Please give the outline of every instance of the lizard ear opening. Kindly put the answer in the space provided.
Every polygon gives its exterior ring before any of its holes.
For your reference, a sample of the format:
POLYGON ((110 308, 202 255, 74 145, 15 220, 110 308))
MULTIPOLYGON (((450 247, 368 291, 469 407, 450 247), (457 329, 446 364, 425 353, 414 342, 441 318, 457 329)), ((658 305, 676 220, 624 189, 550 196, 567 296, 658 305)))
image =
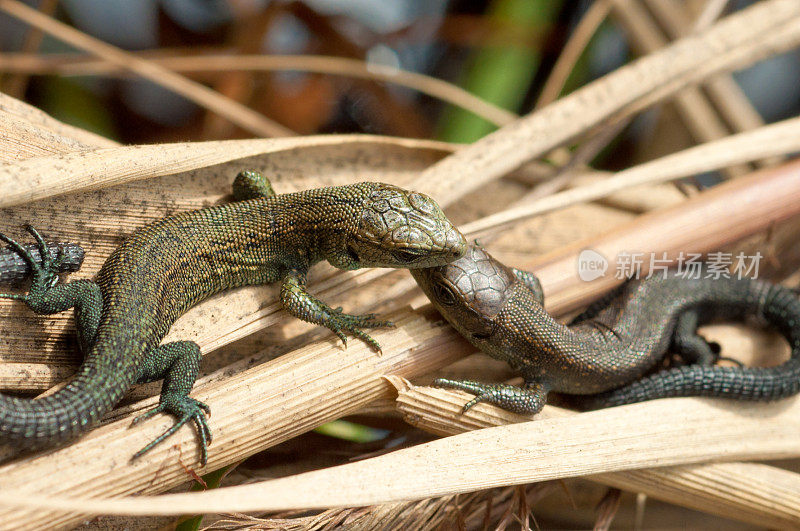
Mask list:
POLYGON ((359 256, 352 246, 353 245, 347 245, 346 247, 346 251, 349 258, 354 264, 356 264, 360 263, 360 259, 359 256))

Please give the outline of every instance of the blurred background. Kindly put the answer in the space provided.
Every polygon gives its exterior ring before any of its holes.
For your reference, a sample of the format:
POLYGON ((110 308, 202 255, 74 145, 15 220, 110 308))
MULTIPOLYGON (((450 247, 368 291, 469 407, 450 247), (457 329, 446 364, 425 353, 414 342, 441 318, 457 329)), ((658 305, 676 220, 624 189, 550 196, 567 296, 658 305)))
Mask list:
MULTIPOLYGON (((455 107, 440 96, 459 98, 458 87, 500 108, 519 114, 530 112, 678 36, 677 22, 699 15, 707 5, 701 0, 581 1, 539 0, 410 0, 383 2, 364 0, 26 0, 29 5, 96 38, 160 64, 210 88, 265 117, 275 128, 244 128, 166 88, 96 62, 86 50, 78 50, 0 12, 0 90, 29 102, 59 119, 127 144, 323 133, 365 133, 472 143, 498 126, 470 111, 470 100, 455 107), (399 71, 432 76, 430 80, 398 75, 399 71), (435 80, 450 82, 453 87, 433 87, 435 80)), ((668 105, 643 114, 624 129, 595 159, 595 164, 613 170, 707 139, 668 105)), ((794 52, 763 62, 734 76, 753 109, 767 123, 796 114, 800 103, 800 57, 794 52)), ((717 16, 739 9, 752 2, 740 0, 724 2, 717 16)))

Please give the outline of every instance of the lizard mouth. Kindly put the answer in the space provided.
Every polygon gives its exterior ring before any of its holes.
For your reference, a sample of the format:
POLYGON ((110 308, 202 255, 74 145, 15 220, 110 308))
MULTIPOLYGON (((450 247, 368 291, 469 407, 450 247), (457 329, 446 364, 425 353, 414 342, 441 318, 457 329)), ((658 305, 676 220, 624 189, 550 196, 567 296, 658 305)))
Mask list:
POLYGON ((424 252, 415 249, 409 248, 395 250, 391 252, 392 256, 400 263, 411 264, 424 257, 424 252))

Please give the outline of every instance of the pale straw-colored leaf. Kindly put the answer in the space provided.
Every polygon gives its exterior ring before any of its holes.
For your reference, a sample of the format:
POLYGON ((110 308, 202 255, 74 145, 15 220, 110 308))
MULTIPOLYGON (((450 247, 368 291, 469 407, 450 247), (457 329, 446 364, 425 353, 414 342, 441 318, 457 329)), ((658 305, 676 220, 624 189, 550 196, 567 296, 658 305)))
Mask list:
POLYGON ((166 514, 231 512, 361 506, 447 495, 487 488, 545 480, 635 469, 653 465, 670 466, 712 461, 800 457, 795 438, 800 430, 800 401, 797 397, 773 403, 737 403, 689 398, 661 400, 584 413, 564 418, 554 418, 471 431, 366 460, 278 479, 203 492, 98 500, 25 494, 21 488, 0 497, 0 505, 101 514, 166 514))
POLYGON ((661 183, 681 177, 685 177, 734 164, 750 161, 766 156, 786 154, 800 150, 800 118, 794 118, 703 144, 620 171, 612 177, 566 191, 546 196, 534 202, 509 209, 462 226, 464 232, 471 235, 479 235, 486 230, 493 230, 500 226, 581 202, 591 201, 613 193, 643 185, 661 183))
MULTIPOLYGON (((236 167, 255 166, 274 176, 276 189, 283 192, 318 186, 366 180, 381 174, 381 179, 406 186, 423 167, 450 152, 451 146, 420 141, 400 141, 377 137, 308 137, 240 142, 263 150, 263 142, 275 149, 269 158, 252 159, 196 174, 180 174, 162 179, 158 186, 131 183, 124 188, 89 193, 77 201, 73 195, 40 202, 41 213, 35 221, 46 232, 86 244, 90 251, 80 277, 94 274, 122 236, 148 221, 162 217, 165 206, 176 212, 223 200, 236 167), (84 219, 98 220, 91 224, 101 231, 86 236, 84 219), (96 216, 103 212, 102 223, 96 216)), ((800 120, 793 119, 693 148, 626 170, 616 176, 541 199, 461 226, 467 235, 476 235, 503 225, 577 203, 592 200, 639 185, 656 183, 722 167, 733 161, 748 161, 768 153, 785 153, 800 149, 800 120)), ((27 321, 25 309, 7 300, 0 303, 11 310, 13 318, 0 322, 0 331, 15 340, 0 344, 0 353, 8 363, 0 365, 0 389, 41 390, 61 380, 72 370, 71 345, 58 339, 68 332, 69 315, 53 316, 44 329, 39 321, 27 321)), ((283 318, 274 287, 253 287, 214 297, 191 310, 175 324, 171 337, 197 340, 205 353, 264 328, 278 324, 283 318)), ((111 160, 122 160, 115 165, 129 176, 133 172, 144 173, 175 161, 163 153, 198 151, 215 157, 226 154, 225 150, 211 151, 208 146, 239 145, 234 143, 201 143, 147 147, 148 157, 129 157, 132 148, 115 148, 111 160)), ((315 289, 331 296, 358 288, 386 273, 379 271, 332 273, 329 267, 321 277, 313 276, 315 289)), ((98 171, 113 166, 93 151, 87 156, 60 159, 59 171, 66 176, 87 171, 98 171)), ((28 206, 5 210, 4 226, 18 226, 31 219, 28 206)), ((742 236, 741 231, 756 230, 756 225, 770 218, 752 217, 748 223, 729 230, 729 241, 742 236)), ((691 230, 696 217, 659 218, 658 222, 691 230)), ((582 299, 581 290, 591 288, 578 284, 572 294, 552 299, 554 305, 582 299)), ((610 252, 619 241, 606 245, 601 252, 610 252)), ((710 231, 721 228, 712 224, 700 223, 710 231)), ((788 189, 782 204, 794 200, 788 189)), ((595 294, 611 286, 597 284, 595 294)))
POLYGON ((235 140, 130 146, 69 152, 49 157, 34 157, 12 164, 0 165, 0 208, 19 205, 72 192, 93 190, 153 177, 173 174, 249 157, 312 147, 325 147, 388 144, 399 146, 426 146, 441 150, 445 144, 432 141, 378 137, 367 135, 320 135, 295 138, 235 140))
MULTIPOLYGON (((765 465, 748 463, 709 464, 627 471, 589 476, 592 480, 628 491, 644 493, 651 497, 705 512, 754 524, 783 528, 800 523, 800 474, 765 465)), ((461 407, 472 397, 465 393, 438 389, 414 387, 399 380, 393 380, 399 391, 398 408, 409 423, 436 434, 445 436, 488 427, 530 421, 529 417, 508 412, 482 403, 461 415, 461 407)), ((556 418, 573 416, 578 413, 548 405, 538 418, 556 418)))
MULTIPOLYGON (((40 110, 25 103, 4 94, 0 93, 0 164, 12 163, 28 158, 116 146, 115 142, 81 129, 59 122, 40 110)), ((11 189, 0 187, 3 191, 11 189)), ((23 183, 23 188, 28 185, 23 183)))
MULTIPOLYGON (((342 352, 328 340, 302 347, 274 361, 198 386, 194 395, 210 404, 215 413, 212 419, 216 441, 211 447, 209 469, 218 468, 324 422, 354 411, 390 391, 382 375, 398 374, 406 376, 427 373, 473 350, 453 332, 424 310, 395 315, 398 329, 375 332, 387 352, 380 358, 357 342, 342 352)), ((184 467, 193 463, 197 445, 192 430, 181 430, 171 441, 129 466, 129 456, 172 421, 163 417, 129 430, 129 420, 137 408, 131 409, 125 418, 93 431, 70 446, 0 467, 5 490, 30 493, 26 499, 45 499, 39 493, 97 497, 136 492, 164 490, 186 479, 184 467), (78 468, 82 474, 65 473, 78 468)), ((745 405, 741 410, 720 408, 720 403, 697 400, 650 409, 619 408, 602 412, 601 426, 613 426, 619 444, 628 444, 629 436, 637 441, 630 467, 650 467, 660 464, 698 462, 725 455, 728 459, 784 455, 795 444, 778 445, 783 429, 793 429, 784 416, 798 402, 785 401, 775 405, 745 405), (662 438, 692 438, 698 425, 706 427, 695 445, 661 445, 662 438), (724 434, 735 425, 740 432, 746 423, 748 433, 767 435, 734 440, 720 435, 713 443, 714 433, 724 434), (646 433, 620 425, 628 419, 646 433), (680 415, 694 421, 683 424, 669 415, 680 415), (704 424, 714 411, 717 424, 704 424), (652 419, 649 424, 639 424, 640 417, 652 419)), ((659 215, 681 220, 683 211, 720 218, 720 203, 727 205, 752 195, 756 187, 781 198, 762 197, 760 211, 725 211, 727 223, 739 226, 751 223, 751 214, 762 224, 787 215, 787 208, 800 209, 798 180, 772 169, 761 176, 726 183, 665 212, 643 215, 621 232, 634 248, 682 243, 697 250, 718 248, 731 234, 718 228, 699 237, 687 230, 664 231, 664 217, 656 230, 650 221, 659 215)), ((564 475, 614 471, 627 458, 607 459, 606 453, 576 452, 558 473, 564 475)), ((3 521, 43 526, 74 521, 76 516, 43 511, 19 511, 2 512, 3 521)), ((533 446, 552 456, 563 446, 582 449, 595 440, 585 432, 575 432, 568 438, 552 436, 533 446)), ((555 284, 553 275, 540 275, 550 299, 558 300, 558 291, 569 291, 570 276, 555 284)), ((572 270, 577 251, 572 251, 534 272, 572 270)), ((263 510, 275 508, 285 502, 269 493, 248 498, 237 496, 236 503, 263 503, 263 510)), ((451 489, 471 490, 475 486, 446 475, 440 482, 451 489)), ((225 493, 216 506, 206 505, 204 509, 232 511, 241 506, 225 506, 230 500, 225 493)), ((164 510, 143 500, 138 514, 164 510)), ((467 445, 456 450, 465 460, 476 455, 467 445)), ((373 498, 341 502, 354 505, 378 503, 373 498)), ((588 292, 591 285, 571 276, 572 282, 588 292)), ((316 506, 307 496, 300 505, 316 506)), ((423 489, 417 495, 426 497, 430 492, 423 489)), ((103 500, 103 511, 113 507, 103 500)), ((543 479, 526 475, 525 481, 543 479)), ((9 505, 13 499, 0 496, 9 505)))

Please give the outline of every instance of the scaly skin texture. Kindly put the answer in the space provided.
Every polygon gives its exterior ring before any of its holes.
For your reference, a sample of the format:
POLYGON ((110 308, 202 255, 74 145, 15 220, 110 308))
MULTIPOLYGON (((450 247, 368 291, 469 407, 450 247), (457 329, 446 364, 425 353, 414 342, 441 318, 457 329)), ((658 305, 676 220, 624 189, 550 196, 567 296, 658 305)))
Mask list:
POLYGON ((506 267, 478 247, 470 247, 463 258, 446 265, 411 273, 442 315, 477 348, 495 358, 505 361, 524 377, 524 387, 440 379, 434 385, 475 393, 476 397, 465 405, 465 411, 481 400, 519 413, 532 414, 541 410, 550 391, 576 395, 569 402, 582 408, 605 407, 665 397, 704 396, 749 400, 775 400, 800 392, 800 302, 791 290, 765 282, 751 279, 656 277, 643 281, 631 281, 577 317, 569 326, 558 323, 543 308, 543 293, 535 275, 506 267), (737 320, 756 315, 776 327, 791 344, 791 359, 775 368, 712 367, 717 358, 712 346, 695 333, 698 326, 714 319, 737 320), (659 365, 671 348, 689 365, 662 370, 641 378, 659 365))
POLYGON ((328 327, 344 341, 346 332, 361 338, 378 351, 380 345, 360 329, 391 325, 370 315, 359 316, 332 309, 306 292, 304 285, 308 269, 322 259, 343 270, 364 267, 433 267, 461 257, 467 244, 433 200, 424 195, 377 182, 275 195, 268 181, 257 172, 241 172, 233 185, 235 203, 180 214, 152 223, 134 232, 110 255, 93 282, 85 279, 59 285, 57 273, 64 267, 65 253, 54 257, 38 233, 30 228, 45 259, 40 265, 26 249, 4 235, 0 235, 34 270, 29 294, 4 296, 22 300, 37 314, 51 314, 75 307, 80 342, 86 358, 69 385, 54 394, 34 401, 0 395, 0 439, 25 448, 55 444, 79 435, 108 412, 134 383, 164 379, 159 407, 138 418, 135 423, 163 410, 178 417, 174 426, 133 457, 143 454, 190 420, 196 424, 200 439, 202 464, 206 463, 206 446, 211 440, 207 405, 188 397, 199 369, 200 351, 196 342, 182 341, 159 345, 173 322, 191 306, 219 291, 246 285, 282 282, 281 299, 285 309, 299 318, 328 327))

